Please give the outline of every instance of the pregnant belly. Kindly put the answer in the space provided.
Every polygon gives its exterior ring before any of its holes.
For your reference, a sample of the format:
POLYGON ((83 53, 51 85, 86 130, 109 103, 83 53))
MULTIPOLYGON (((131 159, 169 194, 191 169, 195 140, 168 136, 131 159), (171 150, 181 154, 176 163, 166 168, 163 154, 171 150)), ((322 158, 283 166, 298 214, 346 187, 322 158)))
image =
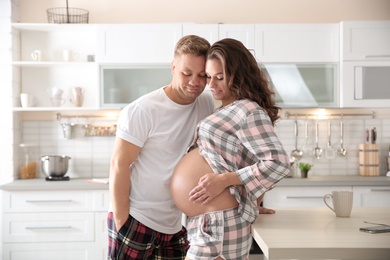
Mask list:
POLYGON ((238 203, 234 197, 230 193, 228 189, 226 189, 211 201, 205 205, 201 205, 200 203, 194 203, 189 201, 189 194, 192 189, 195 188, 199 180, 204 174, 212 172, 211 168, 203 157, 198 153, 198 147, 185 155, 178 163, 173 173, 171 180, 171 192, 173 200, 179 210, 180 210, 188 216, 191 217, 209 212, 226 209, 236 206, 238 203))

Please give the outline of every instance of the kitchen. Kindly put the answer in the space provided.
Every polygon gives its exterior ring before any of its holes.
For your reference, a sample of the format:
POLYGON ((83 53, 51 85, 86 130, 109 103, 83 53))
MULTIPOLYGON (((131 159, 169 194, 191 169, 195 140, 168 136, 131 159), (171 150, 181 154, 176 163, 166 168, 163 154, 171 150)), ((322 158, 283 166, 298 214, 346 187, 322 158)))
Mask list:
MULTIPOLYGON (((304 151, 302 160, 315 165, 309 173, 308 181, 315 182, 314 187, 322 186, 325 182, 328 188, 343 182, 343 187, 367 189, 372 185, 383 187, 389 186, 389 181, 384 177, 388 170, 386 158, 389 154, 390 138, 390 125, 389 98, 384 105, 374 102, 352 106, 340 106, 341 102, 351 102, 343 97, 350 93, 349 83, 336 68, 336 96, 330 95, 337 105, 327 107, 325 111, 319 111, 320 105, 290 105, 282 110, 281 119, 276 128, 278 134, 288 152, 292 151, 295 145, 294 124, 296 115, 298 126, 298 147, 304 151), (361 177, 359 173, 359 144, 365 144, 365 130, 377 129, 377 138, 376 142, 379 146, 378 177, 362 177, 367 184, 357 184, 347 177, 361 177), (347 156, 336 155, 334 159, 327 159, 325 155, 328 139, 328 119, 331 113, 331 143, 335 151, 340 147, 340 124, 344 123, 344 146, 347 151, 347 156), (324 153, 318 160, 311 155, 316 143, 315 133, 317 121, 319 125, 319 144, 324 153), (335 177, 333 182, 320 178, 335 177), (375 184, 370 182, 372 178, 377 178, 375 184), (341 88, 346 89, 341 94, 341 88), (306 139, 306 124, 308 128, 306 139)), ((97 68, 96 64, 77 64, 80 75, 78 81, 54 82, 66 90, 75 83, 87 87, 83 107, 75 109, 68 100, 60 109, 47 108, 20 109, 19 96, 21 90, 33 93, 40 91, 39 97, 42 107, 49 107, 45 84, 32 86, 25 80, 21 89, 14 83, 4 85, 0 105, 4 126, 0 128, 2 139, 0 145, 2 153, 0 183, 5 184, 17 178, 22 157, 19 148, 19 143, 32 143, 39 146, 39 154, 65 154, 71 157, 67 174, 72 181, 59 183, 45 182, 43 174, 39 172, 38 176, 46 187, 50 184, 52 189, 59 189, 73 183, 77 179, 107 178, 110 153, 113 146, 113 136, 85 136, 85 124, 99 127, 115 125, 115 120, 106 117, 106 113, 117 112, 117 108, 110 106, 109 102, 101 109, 95 109, 102 103, 99 91, 99 69, 107 69, 108 77, 112 68, 107 57, 107 67, 97 68), (59 123, 75 123, 73 139, 65 139, 59 123)), ((228 1, 205 2, 201 15, 189 18, 187 12, 171 12, 177 8, 188 9, 182 1, 171 1, 167 3, 154 3, 155 9, 150 9, 146 3, 97 3, 88 0, 68 3, 73 7, 83 8, 90 11, 90 24, 106 24, 108 32, 116 33, 110 26, 127 23, 169 23, 176 28, 181 22, 183 27, 190 28, 191 23, 210 25, 214 28, 221 23, 220 28, 230 25, 257 25, 256 33, 263 29, 263 35, 267 35, 268 26, 261 29, 258 25, 271 24, 324 24, 331 25, 327 35, 338 34, 344 27, 343 21, 363 21, 390 20, 390 9, 388 1, 330 1, 321 1, 314 4, 309 1, 249 1, 245 4, 228 1), (164 15, 160 14, 163 9, 164 15)), ((20 0, 18 1, 1 1, 1 29, 2 39, 8 39, 8 22, 33 23, 47 23, 46 8, 64 6, 65 1, 20 0)), ((97 184, 91 188, 93 195, 83 193, 87 201, 95 201, 100 208, 75 209, 76 212, 94 216, 97 223, 98 217, 104 218, 104 208, 105 202, 104 187, 97 184)), ((100 46, 96 47, 95 33, 100 37, 100 33, 89 27, 83 27, 77 35, 85 44, 76 43, 72 48, 87 56, 99 52, 100 46)), ((318 57, 320 62, 340 64, 344 56, 340 36, 334 46, 318 45, 326 50, 323 57, 318 57)), ((21 81, 6 75, 12 75, 9 66, 4 66, 3 57, 9 58, 7 43, 1 42, 1 77, 5 77, 2 82, 21 81)), ((294 167, 294 176, 281 183, 281 189, 301 189, 302 181, 299 177, 299 171, 294 167)), ((284 60, 274 55, 267 56, 256 51, 256 55, 264 55, 259 60, 263 62, 300 62, 303 56, 294 57, 284 60)), ((38 38, 50 33, 41 33, 40 29, 26 28, 15 26, 15 30, 26 31, 26 37, 34 37, 34 29, 38 38)), ((56 68, 45 68, 41 69, 22 64, 17 66, 25 66, 28 73, 52 70, 56 72, 56 68)), ((156 54, 139 57, 138 64, 151 63, 156 54)), ((297 207, 307 205, 301 199, 291 204, 297 207)), ((389 62, 388 57, 373 58, 381 62, 389 62)), ((40 186, 24 190, 28 197, 28 190, 43 189, 40 186)), ((154 66, 158 72, 164 72, 164 67, 154 66)), ((274 204, 267 204, 278 206, 272 196, 267 196, 274 204)), ((12 248, 12 243, 17 243, 12 238, 7 248, 12 248)), ((30 212, 22 207, 17 212, 30 212)), ((323 74, 328 75, 330 70, 324 70, 323 74)), ((30 51, 26 54, 31 62, 30 51)), ((85 242, 91 248, 93 243, 85 242)), ((143 72, 144 77, 148 77, 147 72, 143 72)), ((58 77, 62 81, 68 77, 58 77)), ((384 196, 390 197, 388 190, 384 196)), ((7 213, 12 213, 12 209, 7 209, 7 213)), ((86 237, 84 241, 90 241, 90 237, 86 237)), ((115 60, 120 65, 123 61, 115 60)), ((27 79, 34 79, 31 74, 27 79)), ((64 212, 60 207, 57 212, 64 212)), ((311 60, 312 64, 319 61, 311 60)), ((38 248, 38 243, 32 244, 38 248)), ((250 46, 257 50, 256 46, 250 46)), ((166 54, 169 58, 171 53, 166 54)))

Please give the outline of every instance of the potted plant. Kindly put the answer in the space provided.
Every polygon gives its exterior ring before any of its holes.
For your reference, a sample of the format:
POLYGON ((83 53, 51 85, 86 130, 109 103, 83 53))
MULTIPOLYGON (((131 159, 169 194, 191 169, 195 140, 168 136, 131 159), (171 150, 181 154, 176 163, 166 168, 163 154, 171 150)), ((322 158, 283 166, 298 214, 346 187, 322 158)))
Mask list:
POLYGON ((308 163, 300 162, 302 163, 298 163, 300 164, 298 165, 301 172, 301 177, 303 178, 307 178, 307 175, 309 171, 310 171, 313 166, 312 164, 308 163))

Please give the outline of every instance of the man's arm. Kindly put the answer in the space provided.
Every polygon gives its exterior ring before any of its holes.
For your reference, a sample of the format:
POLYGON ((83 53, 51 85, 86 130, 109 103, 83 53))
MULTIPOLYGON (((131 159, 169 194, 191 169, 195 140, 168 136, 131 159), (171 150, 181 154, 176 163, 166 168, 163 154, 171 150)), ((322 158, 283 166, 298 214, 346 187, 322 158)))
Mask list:
POLYGON ((113 215, 116 228, 118 230, 122 227, 127 220, 128 219, 130 203, 129 200, 131 177, 130 169, 130 165, 134 162, 141 150, 141 148, 124 140, 120 138, 116 137, 113 154, 111 160, 110 169, 109 184, 110 198, 113 210, 113 215))

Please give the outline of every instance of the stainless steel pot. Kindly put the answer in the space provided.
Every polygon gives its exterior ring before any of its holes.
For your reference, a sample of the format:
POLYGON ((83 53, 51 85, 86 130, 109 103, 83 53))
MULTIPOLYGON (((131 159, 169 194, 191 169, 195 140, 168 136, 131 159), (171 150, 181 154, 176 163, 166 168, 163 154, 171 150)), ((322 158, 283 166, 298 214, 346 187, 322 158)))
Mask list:
POLYGON ((48 177, 62 177, 67 173, 68 167, 68 162, 71 157, 63 155, 46 155, 41 157, 41 168, 43 173, 48 177))

